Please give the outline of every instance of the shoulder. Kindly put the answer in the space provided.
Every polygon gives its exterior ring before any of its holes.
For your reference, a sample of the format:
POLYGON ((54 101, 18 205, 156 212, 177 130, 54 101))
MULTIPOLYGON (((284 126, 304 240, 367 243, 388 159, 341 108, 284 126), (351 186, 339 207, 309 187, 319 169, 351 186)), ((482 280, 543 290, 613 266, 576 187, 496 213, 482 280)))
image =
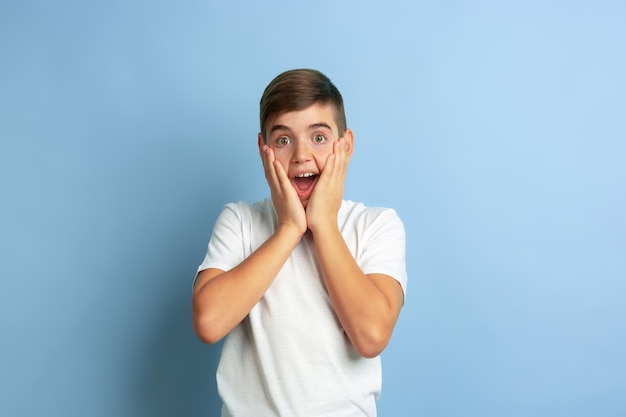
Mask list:
POLYGON ((241 201, 228 203, 223 207, 223 212, 229 212, 240 218, 248 217, 271 216, 274 212, 274 211, 271 199, 266 199, 262 201, 252 203, 241 201))
POLYGON ((394 223, 402 226, 402 222, 396 211, 392 208, 384 207, 370 207, 360 202, 356 202, 348 200, 344 200, 342 204, 339 216, 341 221, 361 224, 364 226, 370 226, 375 223, 383 223, 385 224, 394 223))
POLYGON ((242 201, 229 203, 225 205, 219 218, 219 221, 238 225, 245 230, 254 231, 256 230, 267 229, 271 231, 276 222, 276 217, 274 208, 270 198, 263 201, 252 203, 242 201))

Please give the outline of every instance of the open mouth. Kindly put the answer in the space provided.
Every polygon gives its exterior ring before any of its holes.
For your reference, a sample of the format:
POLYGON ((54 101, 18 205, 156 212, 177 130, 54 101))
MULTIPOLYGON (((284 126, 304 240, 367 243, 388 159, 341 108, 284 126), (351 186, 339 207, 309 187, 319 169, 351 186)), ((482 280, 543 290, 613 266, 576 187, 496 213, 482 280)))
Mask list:
POLYGON ((308 193, 313 187, 317 181, 318 175, 313 173, 305 173, 295 176, 293 182, 296 189, 299 195, 304 195, 308 193))

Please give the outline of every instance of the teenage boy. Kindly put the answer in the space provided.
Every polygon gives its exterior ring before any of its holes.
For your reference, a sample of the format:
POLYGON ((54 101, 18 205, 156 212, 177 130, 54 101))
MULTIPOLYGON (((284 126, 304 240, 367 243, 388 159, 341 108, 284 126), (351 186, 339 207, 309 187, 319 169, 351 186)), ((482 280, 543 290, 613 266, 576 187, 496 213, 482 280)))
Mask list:
POLYGON ((292 70, 278 75, 266 88, 260 101, 260 129, 258 147, 272 198, 255 204, 233 203, 226 205, 216 222, 205 259, 199 267, 193 294, 193 323, 199 339, 212 344, 226 337, 217 371, 218 392, 223 402, 222 416, 346 417, 376 415, 376 403, 381 387, 381 365, 379 355, 388 344, 403 303, 407 280, 405 266, 405 234, 402 222, 392 209, 366 207, 362 204, 343 200, 344 180, 354 146, 353 132, 347 128, 342 97, 337 89, 326 76, 316 70, 292 70))

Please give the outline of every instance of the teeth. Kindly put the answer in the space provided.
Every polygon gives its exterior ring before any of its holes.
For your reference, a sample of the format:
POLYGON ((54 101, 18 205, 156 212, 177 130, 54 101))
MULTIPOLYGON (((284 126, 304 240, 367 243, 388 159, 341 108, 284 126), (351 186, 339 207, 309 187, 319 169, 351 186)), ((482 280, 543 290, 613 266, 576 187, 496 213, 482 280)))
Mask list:
POLYGON ((302 178, 314 176, 316 174, 310 173, 302 173, 304 174, 300 174, 295 177, 297 177, 302 178))

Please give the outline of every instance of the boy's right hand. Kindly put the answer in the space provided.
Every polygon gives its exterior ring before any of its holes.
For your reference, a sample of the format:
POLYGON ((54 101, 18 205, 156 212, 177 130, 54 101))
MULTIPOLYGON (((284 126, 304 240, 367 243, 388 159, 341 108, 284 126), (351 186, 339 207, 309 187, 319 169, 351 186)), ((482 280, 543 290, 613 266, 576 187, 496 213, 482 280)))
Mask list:
POLYGON ((278 227, 286 227, 295 230, 301 235, 305 233, 307 229, 306 213, 302 204, 281 163, 275 159, 274 153, 272 149, 266 145, 261 147, 261 157, 263 164, 266 179, 270 188, 273 203, 278 219, 278 227))

